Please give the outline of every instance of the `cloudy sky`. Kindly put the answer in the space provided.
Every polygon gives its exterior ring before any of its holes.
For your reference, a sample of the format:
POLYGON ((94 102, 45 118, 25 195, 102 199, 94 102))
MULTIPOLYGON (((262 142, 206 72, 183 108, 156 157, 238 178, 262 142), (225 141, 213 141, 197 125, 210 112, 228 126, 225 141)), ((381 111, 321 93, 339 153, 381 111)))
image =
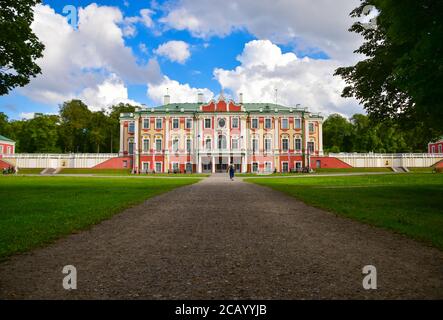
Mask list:
POLYGON ((337 66, 348 66, 362 58, 352 53, 362 42, 358 36, 347 31, 353 22, 348 13, 359 4, 359 0, 167 0, 163 1, 139 0, 75 1, 45 0, 35 10, 35 21, 31 27, 46 47, 43 58, 37 60, 43 71, 25 87, 16 89, 6 96, 0 97, 0 109, 13 119, 27 118, 35 112, 57 113, 60 103, 75 98, 81 99, 93 110, 105 109, 114 103, 125 102, 155 106, 161 104, 163 95, 169 90, 172 102, 196 102, 198 92, 202 92, 207 100, 218 96, 223 87, 226 96, 237 99, 239 91, 243 93, 245 102, 274 102, 277 88, 277 102, 291 107, 299 104, 326 115, 335 112, 348 116, 363 110, 356 101, 339 97, 344 84, 340 78, 332 76, 337 66), (76 15, 69 14, 65 5, 76 5, 76 15))

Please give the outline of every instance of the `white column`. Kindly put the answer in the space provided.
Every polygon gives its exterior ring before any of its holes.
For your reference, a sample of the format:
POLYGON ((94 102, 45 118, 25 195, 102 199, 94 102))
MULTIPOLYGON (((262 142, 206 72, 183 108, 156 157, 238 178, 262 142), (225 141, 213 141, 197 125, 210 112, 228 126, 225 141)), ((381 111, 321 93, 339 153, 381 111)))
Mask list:
POLYGON ((120 121, 120 139, 119 154, 122 155, 124 150, 124 125, 122 121, 120 121))
POLYGON ((198 155, 198 166, 197 171, 198 173, 202 173, 202 164, 201 157, 202 156, 198 155))
POLYGON ((318 145, 319 155, 322 156, 323 156, 323 144, 322 127, 322 123, 321 119, 318 123, 318 129, 319 127, 318 134, 318 145))
POLYGON ((169 168, 169 117, 167 116, 165 116, 165 132, 164 151, 165 149, 164 156, 164 166, 163 170, 166 174, 169 168))
POLYGON ((212 156, 212 173, 215 173, 215 158, 216 157, 212 156))
POLYGON ((139 128, 139 115, 135 115, 134 120, 135 123, 134 128, 135 126, 134 135, 134 149, 135 147, 134 154, 134 160, 133 167, 136 173, 138 173, 139 169, 139 135, 140 137, 139 128))

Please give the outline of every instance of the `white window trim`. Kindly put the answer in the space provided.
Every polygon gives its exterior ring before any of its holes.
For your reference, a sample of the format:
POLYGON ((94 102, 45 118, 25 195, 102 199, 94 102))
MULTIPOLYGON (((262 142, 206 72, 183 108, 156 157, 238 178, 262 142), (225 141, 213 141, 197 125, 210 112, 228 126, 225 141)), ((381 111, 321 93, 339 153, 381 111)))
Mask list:
POLYGON ((272 152, 272 150, 273 142, 271 137, 265 137, 263 143, 264 141, 264 152, 268 153, 272 152), (266 140, 270 140, 270 148, 269 151, 266 147, 266 140))
POLYGON ((161 138, 155 138, 155 153, 161 153, 163 149, 163 139, 161 138), (159 152, 157 149, 157 141, 160 140, 161 142, 161 147, 159 152))
POLYGON ((142 161, 142 167, 141 167, 143 172, 145 172, 144 169, 144 164, 148 164, 148 168, 146 172, 146 173, 149 172, 150 168, 150 162, 148 161, 142 161))
POLYGON ((255 117, 253 118, 251 118, 251 129, 258 129, 259 127, 259 118, 255 117), (257 122, 257 127, 254 127, 253 124, 254 120, 258 121, 257 122))
POLYGON ((302 138, 298 136, 297 135, 294 139, 294 152, 301 152, 303 147, 302 145, 303 143, 302 138), (300 140, 300 149, 297 149, 296 146, 296 140, 300 140))
POLYGON ((239 117, 232 117, 231 120, 231 129, 239 129, 240 127, 240 121, 239 117), (234 119, 238 120, 237 121, 237 125, 238 126, 234 127, 234 119))
POLYGON ((314 134, 316 132, 315 127, 315 123, 313 122, 308 122, 308 130, 309 134, 314 134), (311 124, 313 128, 313 131, 310 130, 311 124))
POLYGON ((157 162, 159 161, 155 162, 154 169, 156 173, 160 172, 161 174, 163 171, 163 163, 161 162, 157 162), (157 164, 160 164, 160 171, 157 171, 157 164))
POLYGON ((144 153, 148 153, 150 150, 151 149, 150 138, 142 138, 142 150, 144 153), (145 149, 145 141, 148 141, 149 146, 148 150, 145 149))
POLYGON ((281 120, 281 129, 284 130, 288 130, 290 126, 289 125, 289 118, 283 117, 279 120, 281 120), (283 123, 284 119, 287 123, 287 124, 286 128, 283 127, 283 123))
POLYGON ((210 137, 206 137, 204 141, 204 146, 206 150, 212 150, 213 148, 212 138, 210 137), (211 141, 210 142, 210 148, 207 148, 207 140, 211 141))
POLYGON ((204 118, 204 124, 203 122, 204 129, 212 129, 212 118, 204 118), (210 124, 210 126, 208 127, 206 127, 206 120, 209 120, 210 124))
POLYGON ((150 127, 150 118, 142 118, 142 128, 145 129, 149 129, 150 127), (145 128, 145 122, 147 122, 147 126, 145 128))
POLYGON ((185 129, 192 129, 193 127, 193 123, 192 118, 185 118, 185 129), (187 126, 189 120, 191 124, 189 128, 187 126))
POLYGON ((289 166, 289 162, 287 161, 281 161, 281 172, 285 172, 283 170, 283 164, 285 164, 286 163, 288 167, 288 169, 289 170, 285 171, 289 173, 290 169, 289 166))
POLYGON ((294 130, 301 130, 302 124, 302 119, 300 118, 294 117, 294 123, 293 127, 294 125, 294 130), (300 127, 297 128, 296 124, 296 120, 299 120, 300 124, 300 127))
POLYGON ((273 168, 272 163, 271 161, 265 161, 264 164, 264 172, 273 172, 273 168), (267 164, 270 164, 270 171, 268 171, 266 170, 267 164))
POLYGON ((281 148, 282 152, 289 152, 290 148, 290 141, 289 137, 285 137, 287 136, 281 138, 281 148), (284 149, 284 147, 283 140, 287 140, 287 149, 284 149))
POLYGON ((180 128, 180 118, 175 117, 173 118, 172 119, 172 130, 179 130, 180 128), (177 128, 174 128, 174 123, 176 120, 178 124, 177 128))
POLYGON ((300 168, 302 168, 302 161, 294 161, 294 166, 295 170, 297 167, 297 163, 300 163, 300 168))
POLYGON ((172 171, 174 170, 174 166, 176 163, 177 167, 177 168, 180 172, 180 163, 176 161, 172 162, 170 164, 170 170, 172 171))
POLYGON ((265 117, 264 120, 264 129, 267 130, 272 130, 272 118, 270 117, 265 117), (268 129, 266 125, 266 123, 268 119, 270 123, 270 127, 268 129))
POLYGON ((163 119, 159 117, 158 116, 155 120, 155 129, 163 129, 163 119), (157 125, 157 121, 160 120, 161 125, 159 128, 157 125))
POLYGON ((251 172, 255 173, 253 172, 255 172, 259 173, 260 171, 260 162, 258 161, 253 161, 251 164, 251 172), (257 165, 257 171, 253 171, 253 164, 256 163, 257 165))

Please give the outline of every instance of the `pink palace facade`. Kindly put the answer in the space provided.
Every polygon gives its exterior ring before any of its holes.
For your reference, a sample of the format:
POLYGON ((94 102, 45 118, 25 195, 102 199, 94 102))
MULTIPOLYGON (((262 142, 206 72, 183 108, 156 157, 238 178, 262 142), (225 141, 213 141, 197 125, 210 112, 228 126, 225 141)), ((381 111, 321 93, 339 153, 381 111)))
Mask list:
POLYGON ((164 105, 153 108, 139 108, 133 113, 120 114, 120 153, 125 159, 124 167, 132 168, 134 173, 163 172, 189 172, 206 173, 226 171, 228 164, 233 163, 236 167, 237 172, 253 172, 257 173, 278 172, 290 172, 299 168, 320 166, 323 158, 322 124, 323 118, 319 115, 297 107, 288 107, 271 103, 243 103, 241 93, 239 103, 230 100, 226 100, 222 93, 218 99, 204 102, 203 95, 199 93, 197 103, 171 103, 169 95, 165 96, 164 105))

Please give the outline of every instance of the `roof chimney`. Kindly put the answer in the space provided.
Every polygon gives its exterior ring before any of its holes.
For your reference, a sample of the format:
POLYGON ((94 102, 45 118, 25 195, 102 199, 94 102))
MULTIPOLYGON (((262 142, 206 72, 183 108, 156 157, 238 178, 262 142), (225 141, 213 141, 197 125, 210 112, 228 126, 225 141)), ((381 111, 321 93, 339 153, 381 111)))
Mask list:
POLYGON ((239 103, 242 104, 243 104, 243 93, 239 93, 239 103))
POLYGON ((203 93, 198 93, 198 98, 197 102, 201 104, 204 103, 204 97, 203 93))
POLYGON ((167 93, 167 95, 164 95, 164 105, 170 104, 170 97, 167 93))

